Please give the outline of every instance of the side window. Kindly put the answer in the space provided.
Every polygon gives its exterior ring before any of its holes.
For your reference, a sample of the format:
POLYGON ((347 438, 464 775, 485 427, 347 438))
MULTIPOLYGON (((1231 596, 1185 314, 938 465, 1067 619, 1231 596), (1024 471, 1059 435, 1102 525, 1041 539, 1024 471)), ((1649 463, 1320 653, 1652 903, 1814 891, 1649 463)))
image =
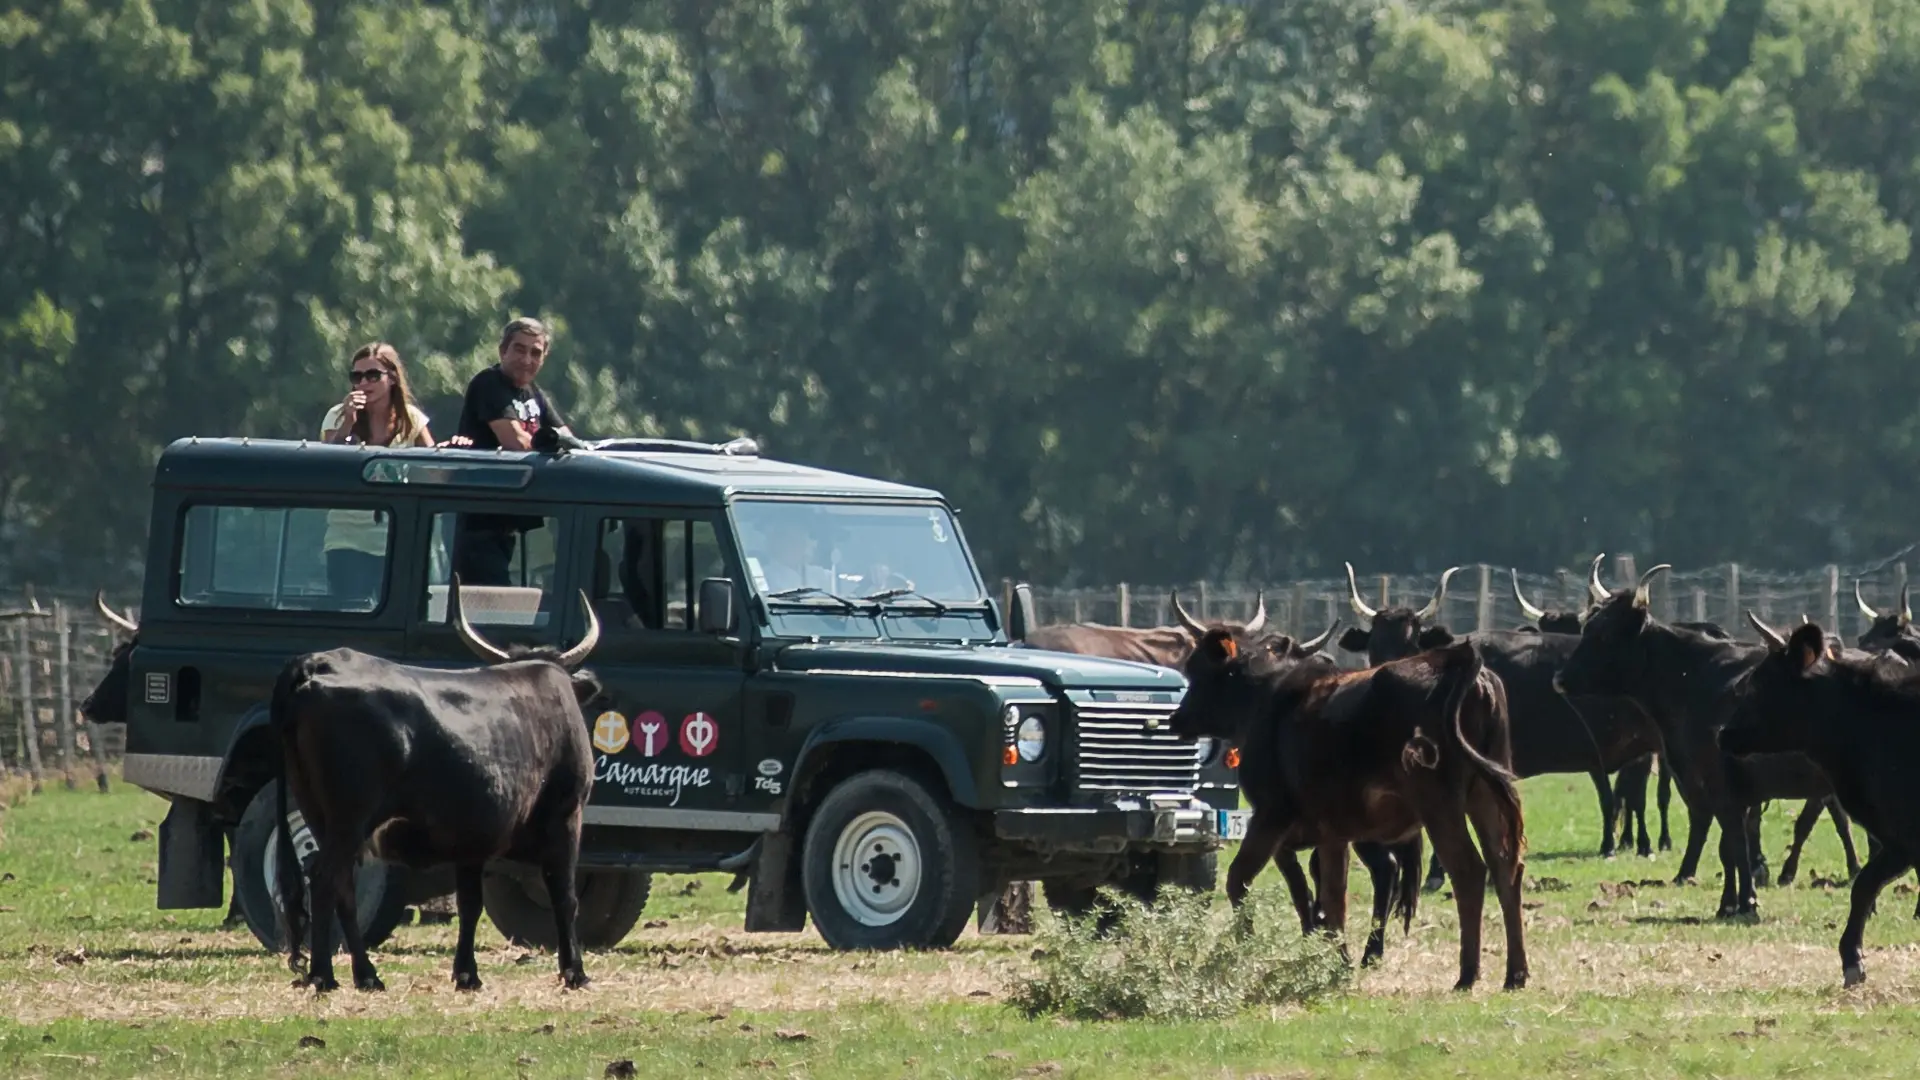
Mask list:
POLYGON ((684 631, 695 625, 698 582, 705 577, 725 575, 725 560, 712 522, 635 517, 602 519, 599 525, 599 542, 592 594, 597 612, 605 626, 684 631))
POLYGON ((184 606, 195 607, 370 613, 381 607, 385 597, 393 519, 389 511, 317 507, 274 507, 197 505, 186 510, 177 570, 177 601, 184 606))
POLYGON ((551 517, 443 512, 433 516, 428 544, 426 595, 421 599, 424 621, 431 623, 447 622, 447 594, 453 572, 460 574, 463 611, 471 625, 545 627, 553 617, 560 519, 551 517))

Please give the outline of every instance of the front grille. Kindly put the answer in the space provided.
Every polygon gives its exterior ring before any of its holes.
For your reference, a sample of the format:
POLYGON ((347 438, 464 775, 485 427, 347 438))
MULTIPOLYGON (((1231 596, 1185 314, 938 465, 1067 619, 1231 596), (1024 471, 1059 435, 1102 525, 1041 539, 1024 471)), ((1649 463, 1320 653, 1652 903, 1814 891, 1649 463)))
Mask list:
POLYGON ((1077 787, 1081 790, 1136 793, 1191 792, 1198 786, 1199 746, 1178 740, 1166 724, 1177 705, 1173 703, 1119 703, 1086 701, 1075 704, 1077 743, 1077 787), (1157 727, 1147 728, 1148 721, 1157 721, 1157 727))

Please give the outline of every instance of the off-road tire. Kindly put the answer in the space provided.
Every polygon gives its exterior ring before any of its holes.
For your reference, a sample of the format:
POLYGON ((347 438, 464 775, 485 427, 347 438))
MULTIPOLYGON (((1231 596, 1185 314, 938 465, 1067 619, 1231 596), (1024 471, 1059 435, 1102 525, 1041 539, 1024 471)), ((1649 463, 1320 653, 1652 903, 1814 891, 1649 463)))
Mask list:
POLYGON ((953 944, 974 914, 982 880, 977 840, 970 823, 957 813, 948 799, 916 779, 897 771, 880 769, 856 774, 835 787, 818 805, 806 832, 802 854, 802 878, 807 905, 816 927, 830 946, 843 950, 943 949, 953 944), (841 865, 836 852, 855 850, 863 856, 880 851, 881 857, 841 865), (847 889, 863 907, 851 909, 841 893, 847 889), (890 868, 913 879, 878 876, 890 868))
MULTIPOLYGON (((621 943, 638 922, 650 897, 651 873, 613 868, 578 868, 575 877, 577 900, 576 930, 582 950, 603 951, 621 943)), ((544 880, 536 872, 512 873, 489 870, 482 880, 483 907, 489 920, 512 944, 557 952, 557 927, 544 880)))
MULTIPOLYGON (((288 952, 283 928, 268 873, 280 856, 276 823, 279 780, 270 780, 254 794, 232 834, 231 874, 241 913, 249 929, 265 948, 278 953, 288 952)), ((393 934, 406 912, 405 868, 364 854, 355 871, 356 915, 367 948, 376 948, 393 934)), ((335 921, 333 938, 336 954, 348 950, 336 915, 330 915, 335 921)), ((310 942, 302 941, 299 946, 304 951, 310 942)))

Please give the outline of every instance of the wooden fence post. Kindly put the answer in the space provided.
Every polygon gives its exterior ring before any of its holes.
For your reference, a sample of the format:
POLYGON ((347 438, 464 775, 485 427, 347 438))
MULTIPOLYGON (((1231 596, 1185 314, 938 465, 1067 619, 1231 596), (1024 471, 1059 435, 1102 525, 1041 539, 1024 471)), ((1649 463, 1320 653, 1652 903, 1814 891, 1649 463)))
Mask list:
POLYGON ((1707 607, 1706 590, 1702 587, 1695 586, 1693 590, 1693 621, 1704 622, 1707 618, 1707 607))
POLYGON ((76 743, 71 675, 70 628, 67 612, 62 602, 55 599, 53 621, 57 637, 56 654, 58 685, 58 713, 57 718, 61 763, 67 789, 74 790, 78 787, 74 775, 74 756, 76 743))
POLYGON ((1199 587, 1194 590, 1200 597, 1200 610, 1194 613, 1193 617, 1205 623, 1209 617, 1207 613, 1209 609, 1207 605, 1207 585, 1206 578, 1201 578, 1199 587))
POLYGON ((1492 629, 1491 567, 1483 563, 1479 567, 1479 577, 1476 604, 1476 630, 1483 632, 1492 629))
POLYGON ((1285 630, 1297 637, 1312 636, 1308 628, 1309 618, 1306 606, 1305 585, 1296 582, 1290 589, 1289 619, 1285 630))
MULTIPOLYGON (((95 765, 98 790, 100 794, 109 794, 108 764, 105 732, 102 726, 89 722, 89 749, 95 765)), ((110 657, 113 638, 109 633, 108 640, 110 657)))
POLYGON ((1725 623, 1730 632, 1737 632, 1737 627, 1741 624, 1740 577, 1740 569, 1738 563, 1730 563, 1728 569, 1727 585, 1728 595, 1725 623))
POLYGON ((1828 586, 1827 611, 1825 617, 1832 634, 1840 634, 1839 613, 1840 609, 1839 598, 1839 574, 1837 565, 1829 564, 1827 568, 1828 586))
POLYGON ((1124 628, 1130 626, 1130 591, 1127 583, 1121 582, 1118 586, 1117 598, 1119 607, 1117 625, 1124 628))
POLYGON ((1391 588, 1391 575, 1382 574, 1378 576, 1379 586, 1379 595, 1377 608, 1384 609, 1392 606, 1390 594, 1391 588))
POLYGON ((42 790, 42 765, 39 750, 39 735, 32 691, 31 660, 27 627, 23 620, 16 620, 14 624, 16 651, 15 666, 19 692, 21 737, 31 779, 31 791, 38 795, 42 790))

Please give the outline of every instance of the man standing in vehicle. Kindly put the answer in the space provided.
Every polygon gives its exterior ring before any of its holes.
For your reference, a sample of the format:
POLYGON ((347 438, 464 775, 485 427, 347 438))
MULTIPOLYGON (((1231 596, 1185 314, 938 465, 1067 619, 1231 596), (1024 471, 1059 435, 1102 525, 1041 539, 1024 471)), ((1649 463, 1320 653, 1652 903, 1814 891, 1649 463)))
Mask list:
MULTIPOLYGON (((462 440, 474 448, 550 452, 562 446, 583 446, 534 382, 548 354, 551 334, 541 320, 518 316, 504 327, 498 348, 499 362, 475 375, 467 387, 457 431, 462 440)), ((454 545, 453 567, 466 585, 509 585, 512 560, 519 534, 543 524, 537 516, 464 514, 454 545)))

